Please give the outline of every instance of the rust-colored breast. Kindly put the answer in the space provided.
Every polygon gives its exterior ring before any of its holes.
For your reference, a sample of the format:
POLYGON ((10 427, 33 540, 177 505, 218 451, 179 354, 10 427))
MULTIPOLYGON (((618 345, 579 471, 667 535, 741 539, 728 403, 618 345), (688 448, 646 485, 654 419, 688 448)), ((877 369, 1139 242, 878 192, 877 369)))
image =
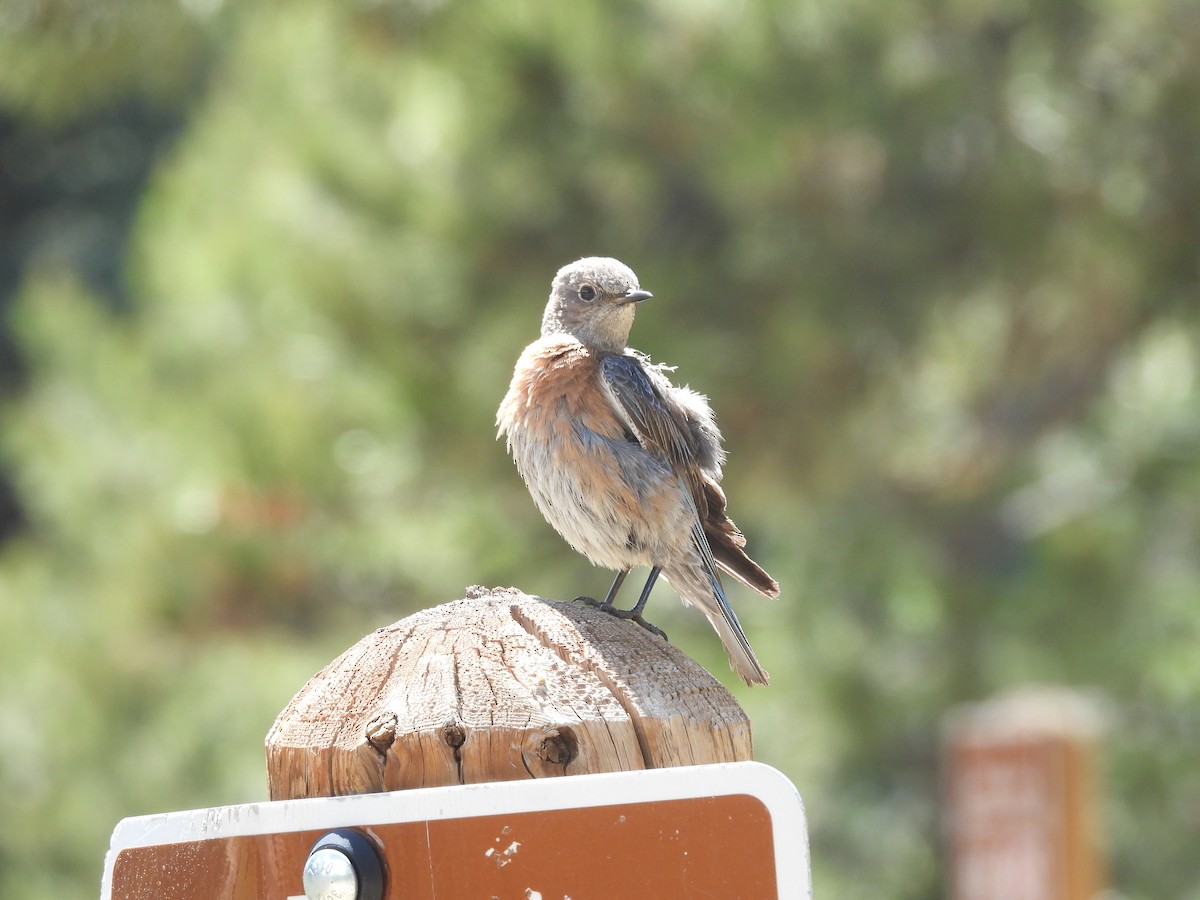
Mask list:
POLYGON ((511 434, 520 427, 548 437, 567 438, 576 423, 606 437, 621 437, 623 429, 598 381, 599 356, 584 345, 569 337, 542 338, 528 347, 517 362, 511 386, 498 412, 498 424, 502 433, 511 434))

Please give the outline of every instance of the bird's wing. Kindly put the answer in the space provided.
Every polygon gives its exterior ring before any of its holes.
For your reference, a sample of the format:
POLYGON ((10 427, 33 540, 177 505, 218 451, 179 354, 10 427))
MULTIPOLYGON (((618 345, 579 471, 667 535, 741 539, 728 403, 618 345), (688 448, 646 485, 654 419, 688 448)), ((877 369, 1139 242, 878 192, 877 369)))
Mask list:
POLYGON ((630 355, 613 355, 603 358, 600 367, 602 384, 619 418, 647 452, 666 461, 691 496, 700 528, 695 529, 695 541, 705 568, 711 571, 718 586, 717 565, 747 586, 768 597, 778 597, 779 584, 745 553, 745 537, 726 513, 725 495, 707 469, 706 459, 720 459, 719 440, 714 424, 710 422, 711 438, 694 426, 696 415, 689 419, 688 411, 669 390, 664 391, 653 377, 646 372, 640 359, 630 355))
POLYGON ((683 480, 693 498, 700 520, 704 517, 706 500, 703 485, 703 477, 698 464, 701 449, 698 445, 683 408, 661 390, 647 374, 640 359, 630 355, 610 355, 603 358, 600 365, 601 382, 618 416, 646 451, 666 461, 674 472, 683 480))

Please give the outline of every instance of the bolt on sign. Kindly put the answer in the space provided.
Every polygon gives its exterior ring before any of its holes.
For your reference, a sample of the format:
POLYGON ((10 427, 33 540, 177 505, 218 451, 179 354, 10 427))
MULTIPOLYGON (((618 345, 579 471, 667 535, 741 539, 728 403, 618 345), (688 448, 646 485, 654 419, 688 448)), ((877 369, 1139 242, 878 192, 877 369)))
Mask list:
POLYGON ((268 802, 125 819, 113 832, 102 883, 102 900, 333 900, 429 900, 446 897, 490 897, 520 900, 613 897, 679 898, 705 896, 752 900, 812 898, 807 835, 803 803, 792 784, 778 771, 758 762, 731 763, 410 790, 400 792, 268 802))
POLYGON ((984 703, 955 710, 948 717, 943 749, 944 823, 950 870, 950 898, 957 900, 1089 900, 1103 889, 1103 866, 1098 842, 1095 749, 1102 729, 1097 703, 1081 694, 1049 688, 1023 690, 984 703))

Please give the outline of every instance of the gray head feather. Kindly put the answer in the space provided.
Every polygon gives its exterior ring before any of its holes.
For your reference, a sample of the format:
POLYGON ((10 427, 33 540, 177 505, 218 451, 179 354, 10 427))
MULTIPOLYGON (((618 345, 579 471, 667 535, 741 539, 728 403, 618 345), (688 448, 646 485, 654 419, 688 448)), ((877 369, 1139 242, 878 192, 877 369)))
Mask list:
POLYGON ((562 267, 555 276, 542 322, 542 335, 567 334, 588 345, 612 352, 620 352, 625 348, 634 319, 637 303, 651 295, 641 290, 637 277, 631 269, 616 259, 601 257, 586 257, 562 267))

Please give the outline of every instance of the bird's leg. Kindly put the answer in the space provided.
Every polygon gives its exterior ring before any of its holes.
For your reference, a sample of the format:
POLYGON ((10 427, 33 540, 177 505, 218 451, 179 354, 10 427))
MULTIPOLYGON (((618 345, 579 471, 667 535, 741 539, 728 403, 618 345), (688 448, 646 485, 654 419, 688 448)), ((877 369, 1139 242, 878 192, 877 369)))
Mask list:
POLYGON ((636 604, 629 612, 634 620, 639 622, 644 625, 648 624, 641 620, 641 613, 645 606, 654 585, 661 572, 661 567, 655 565, 651 570, 647 580, 636 604))
POLYGON ((618 572, 604 600, 599 606, 609 608, 613 608, 613 603, 629 571, 630 570, 626 569, 618 572))
POLYGON ((578 599, 619 618, 633 621, 667 641, 667 635, 663 630, 643 619, 642 613, 654 585, 661 572, 661 567, 654 565, 644 586, 637 602, 630 610, 624 610, 613 607, 612 602, 624 578, 628 574, 628 570, 618 573, 613 585, 604 601, 599 603, 589 598, 578 598, 578 599))
POLYGON ((582 596, 575 598, 575 602, 580 602, 608 611, 613 610, 613 602, 624 580, 628 574, 629 570, 627 569, 618 572, 604 600, 599 602, 590 597, 582 596))
POLYGON ((642 613, 657 579, 661 573, 661 566, 653 566, 637 602, 631 609, 619 614, 621 618, 627 618, 639 624, 647 630, 667 641, 667 635, 663 630, 643 619, 642 613))

